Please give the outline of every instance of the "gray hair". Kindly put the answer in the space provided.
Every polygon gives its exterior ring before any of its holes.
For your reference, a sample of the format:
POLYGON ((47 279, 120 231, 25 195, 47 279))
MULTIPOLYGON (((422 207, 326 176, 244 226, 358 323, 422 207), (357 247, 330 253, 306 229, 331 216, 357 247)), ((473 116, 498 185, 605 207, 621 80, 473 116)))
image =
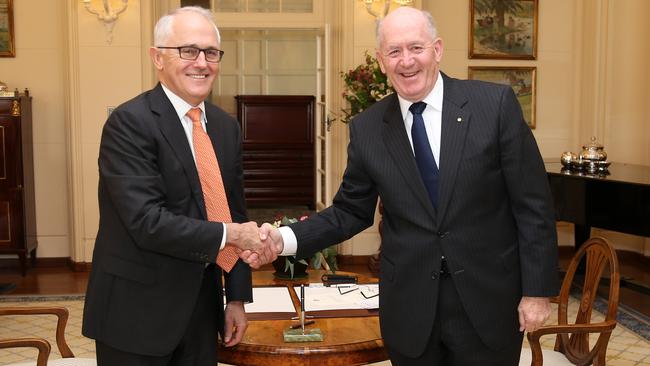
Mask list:
MULTIPOLYGON (((423 15, 427 21, 427 30, 433 40, 437 37, 437 30, 436 26, 435 21, 432 15, 427 11, 416 9, 414 9, 419 11, 423 15)), ((381 18, 377 20, 376 31, 376 44, 378 49, 380 48, 382 40, 382 36, 381 27, 385 18, 381 18)))
POLYGON ((208 20, 214 27, 218 44, 220 45, 220 33, 214 20, 212 12, 210 10, 197 6, 187 6, 173 10, 159 19, 154 28, 154 46, 163 46, 172 33, 172 29, 174 17, 182 13, 187 13, 189 12, 199 14, 208 20))

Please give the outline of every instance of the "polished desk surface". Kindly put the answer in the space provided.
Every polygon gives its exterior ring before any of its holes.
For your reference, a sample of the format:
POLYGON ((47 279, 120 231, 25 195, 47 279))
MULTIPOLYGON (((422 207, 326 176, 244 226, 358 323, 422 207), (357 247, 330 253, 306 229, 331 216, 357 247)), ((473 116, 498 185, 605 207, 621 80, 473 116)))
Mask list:
POLYGON ((553 195, 555 211, 557 220, 575 223, 575 238, 576 248, 591 235, 591 227, 595 227, 634 235, 650 237, 650 166, 612 162, 606 174, 592 174, 582 171, 571 171, 564 169, 558 161, 550 162, 544 163, 549 179, 549 184, 553 195))
POLYGON ((612 162, 608 169, 607 174, 592 174, 582 171, 573 171, 565 169, 559 161, 546 160, 545 165, 547 173, 552 174, 565 176, 578 179, 595 179, 607 182, 619 182, 631 184, 646 185, 650 185, 650 166, 612 162))
MULTIPOLYGON (((324 340, 320 342, 284 343, 282 332, 297 321, 287 320, 251 320, 243 340, 237 346, 229 348, 218 346, 219 362, 236 365, 281 365, 360 365, 389 359, 380 334, 378 316, 364 316, 362 317, 316 318, 315 323, 307 328, 320 328, 324 335, 324 340)), ((303 283, 321 283, 320 277, 325 271, 309 270, 309 279, 290 281, 275 279, 271 271, 253 271, 254 286, 287 285, 291 287, 303 283)), ((368 283, 377 282, 375 279, 359 276, 359 283, 368 283)), ((297 296, 291 291, 295 308, 299 308, 297 296)))

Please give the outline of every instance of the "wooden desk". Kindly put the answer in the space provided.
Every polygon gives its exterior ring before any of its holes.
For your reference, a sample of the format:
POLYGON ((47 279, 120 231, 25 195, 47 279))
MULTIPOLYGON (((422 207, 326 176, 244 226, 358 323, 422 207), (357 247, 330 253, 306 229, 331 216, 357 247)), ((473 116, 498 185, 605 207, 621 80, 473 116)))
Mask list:
MULTIPOLYGON (((324 342, 287 343, 283 342, 283 330, 297 322, 288 320, 273 320, 251 321, 242 342, 237 346, 229 348, 220 345, 218 350, 219 362, 236 365, 250 366, 271 365, 277 366, 308 365, 326 366, 331 365, 360 365, 387 360, 388 356, 380 334, 378 316, 366 316, 364 317, 327 318, 316 318, 316 324, 308 327, 320 328, 324 335, 324 342)), ((301 281, 288 281, 276 280, 270 271, 255 271, 253 275, 254 286, 284 285, 299 285, 301 281)), ((308 278, 305 282, 321 282, 320 277, 324 272, 311 269, 308 278)), ((363 276, 359 276, 359 283, 371 283, 377 281, 363 276)), ((292 291, 294 306, 298 307, 298 300, 292 291)))

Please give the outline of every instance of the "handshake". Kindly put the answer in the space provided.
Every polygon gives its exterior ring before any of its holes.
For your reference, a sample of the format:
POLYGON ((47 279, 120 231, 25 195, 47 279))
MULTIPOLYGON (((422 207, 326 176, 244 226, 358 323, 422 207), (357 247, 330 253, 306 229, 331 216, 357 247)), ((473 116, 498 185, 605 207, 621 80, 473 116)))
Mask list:
POLYGON ((226 244, 235 247, 238 254, 241 259, 252 267, 256 269, 265 264, 274 261, 284 249, 284 241, 278 229, 267 223, 258 228, 255 222, 251 221, 243 224, 233 223, 226 224, 227 230, 226 244))

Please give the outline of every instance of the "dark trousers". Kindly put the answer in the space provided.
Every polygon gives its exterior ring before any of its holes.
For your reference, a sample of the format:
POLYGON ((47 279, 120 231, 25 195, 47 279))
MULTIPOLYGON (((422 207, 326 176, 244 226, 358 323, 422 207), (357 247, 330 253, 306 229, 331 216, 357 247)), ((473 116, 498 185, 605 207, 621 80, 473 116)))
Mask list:
POLYGON ((218 284, 215 280, 214 272, 216 270, 213 264, 206 268, 200 292, 190 321, 183 337, 171 354, 163 356, 153 356, 136 354, 115 349, 99 341, 96 342, 97 366, 194 366, 205 365, 213 366, 217 365, 217 344, 218 312, 222 310, 217 307, 218 284))
POLYGON ((518 366, 523 337, 523 333, 509 344, 506 349, 494 350, 486 346, 479 337, 471 323, 463 307, 456 289, 451 278, 445 277, 440 280, 437 310, 433 328, 427 347, 423 355, 417 358, 411 358, 397 352, 388 347, 389 355, 393 366, 518 366))

